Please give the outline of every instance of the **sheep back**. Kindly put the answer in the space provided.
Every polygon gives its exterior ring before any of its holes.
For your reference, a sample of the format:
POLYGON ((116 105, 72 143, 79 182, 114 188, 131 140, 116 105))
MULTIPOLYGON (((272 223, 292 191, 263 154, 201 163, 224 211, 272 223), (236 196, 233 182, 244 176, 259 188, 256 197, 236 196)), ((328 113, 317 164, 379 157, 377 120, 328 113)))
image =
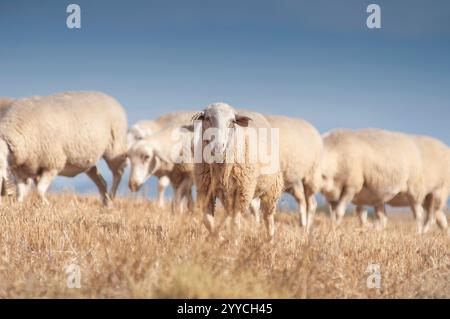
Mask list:
POLYGON ((127 122, 125 112, 117 101, 106 94, 95 92, 67 92, 44 97, 33 97, 16 100, 0 122, 0 137, 7 142, 12 154, 12 167, 22 167, 32 175, 37 174, 40 169, 55 169, 63 175, 73 176, 93 166, 101 157, 112 158, 126 155, 126 140, 127 122), (63 172, 64 168, 67 168, 67 172, 63 172))

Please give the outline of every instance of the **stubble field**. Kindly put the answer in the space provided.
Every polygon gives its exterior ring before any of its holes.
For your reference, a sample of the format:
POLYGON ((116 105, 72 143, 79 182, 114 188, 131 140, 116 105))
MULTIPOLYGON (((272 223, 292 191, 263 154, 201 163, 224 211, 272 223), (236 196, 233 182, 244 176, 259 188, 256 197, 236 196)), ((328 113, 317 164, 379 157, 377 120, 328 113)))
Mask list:
POLYGON ((168 209, 160 210, 150 199, 120 198, 113 209, 106 209, 101 206, 97 197, 67 193, 49 195, 50 205, 42 205, 35 198, 23 204, 4 203, 0 209, 0 297, 39 298, 284 298, 450 298, 450 237, 435 229, 425 236, 417 237, 411 213, 392 215, 386 231, 378 232, 374 230, 362 231, 355 217, 349 215, 340 229, 330 233, 330 223, 326 214, 319 212, 314 231, 307 238, 298 225, 298 215, 289 213, 279 213, 276 217, 276 236, 273 244, 266 243, 264 228, 254 229, 251 217, 245 215, 241 237, 237 243, 233 240, 218 240, 208 237, 200 216, 193 214, 172 216, 168 209), (380 288, 372 288, 366 281, 372 282, 374 272, 366 272, 369 264, 379 265, 380 288))

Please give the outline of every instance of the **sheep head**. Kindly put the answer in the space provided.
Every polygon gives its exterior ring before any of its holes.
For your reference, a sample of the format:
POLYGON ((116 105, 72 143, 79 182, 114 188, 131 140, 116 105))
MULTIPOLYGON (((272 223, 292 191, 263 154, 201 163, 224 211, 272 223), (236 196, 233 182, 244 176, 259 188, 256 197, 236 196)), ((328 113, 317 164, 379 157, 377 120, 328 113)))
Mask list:
POLYGON ((129 180, 129 189, 134 192, 138 191, 143 184, 154 174, 160 169, 163 162, 169 163, 169 161, 152 143, 144 139, 139 141, 132 146, 128 152, 128 156, 131 166, 131 170, 129 180))
POLYGON ((212 128, 213 133, 208 135, 205 140, 212 143, 216 154, 222 154, 224 153, 232 138, 232 129, 238 126, 243 127, 248 127, 249 123, 252 119, 247 116, 238 114, 238 113, 234 108, 227 104, 223 103, 215 103, 208 106, 201 112, 196 114, 192 119, 194 121, 202 121, 202 131, 204 132, 212 128), (214 136, 214 140, 211 141, 212 136, 214 136))

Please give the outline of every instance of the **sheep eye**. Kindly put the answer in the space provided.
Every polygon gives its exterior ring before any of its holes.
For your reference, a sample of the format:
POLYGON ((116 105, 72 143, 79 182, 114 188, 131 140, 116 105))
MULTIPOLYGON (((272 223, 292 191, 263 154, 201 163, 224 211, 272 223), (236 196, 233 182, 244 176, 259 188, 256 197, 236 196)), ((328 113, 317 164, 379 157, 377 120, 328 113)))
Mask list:
POLYGON ((322 179, 327 179, 327 176, 324 174, 322 174, 322 179))
POLYGON ((150 158, 150 156, 145 154, 143 155, 142 156, 142 160, 144 161, 148 161, 150 158))

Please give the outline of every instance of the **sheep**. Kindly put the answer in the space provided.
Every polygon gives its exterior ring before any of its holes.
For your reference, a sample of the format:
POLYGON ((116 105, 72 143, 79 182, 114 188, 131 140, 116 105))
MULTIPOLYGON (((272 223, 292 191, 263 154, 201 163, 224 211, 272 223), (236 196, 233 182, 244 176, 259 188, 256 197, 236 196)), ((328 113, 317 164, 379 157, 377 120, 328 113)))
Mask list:
POLYGON ((300 223, 308 233, 313 223, 315 213, 317 206, 315 195, 319 190, 320 186, 320 167, 323 148, 322 138, 318 131, 309 123, 301 119, 292 118, 284 116, 265 115, 271 126, 279 129, 280 139, 280 163, 284 181, 284 191, 292 195, 297 202, 300 215, 300 223), (292 141, 295 141, 295 147, 292 146, 292 141))
MULTIPOLYGON (((447 230, 447 220, 443 210, 446 204, 450 188, 450 153, 448 147, 442 142, 434 138, 426 136, 411 135, 410 136, 418 146, 420 151, 422 164, 423 184, 426 195, 422 205, 427 214, 425 220, 423 231, 425 234, 429 229, 435 216, 439 227, 443 230, 447 230)), ((401 194, 396 196, 387 203, 391 206, 398 207, 410 206, 407 196, 401 194)), ((381 215, 378 221, 384 229, 387 221, 386 215, 381 215)), ((360 213, 362 220, 366 219, 367 212, 360 206, 356 208, 360 213)))
POLYGON ((187 156, 190 156, 191 152, 192 134, 178 126, 172 126, 164 129, 135 143, 128 151, 128 155, 131 165, 131 170, 129 180, 129 187, 132 192, 138 191, 145 181, 153 175, 157 177, 167 176, 174 190, 174 198, 172 204, 172 212, 175 213, 182 211, 182 201, 185 197, 188 202, 188 209, 193 211, 193 202, 191 189, 193 185, 193 164, 188 161, 181 161, 184 152, 188 152, 187 156), (182 139, 181 143, 174 139, 182 139))
MULTIPOLYGON (((5 178, 1 181, 2 185, 2 189, 1 196, 12 196, 14 193, 15 185, 12 180, 9 177, 5 178)), ((6 97, 0 97, 0 119, 3 118, 4 114, 9 110, 11 105, 14 100, 12 98, 6 97)))
POLYGON ((270 149, 271 157, 265 164, 261 157, 252 160, 252 151, 259 140, 258 150, 261 154, 265 134, 268 130, 272 134, 271 125, 260 113, 237 110, 225 103, 215 103, 208 106, 193 117, 195 130, 194 165, 194 181, 197 191, 197 200, 204 215, 204 224, 211 235, 218 235, 218 231, 221 225, 216 228, 214 221, 214 213, 215 199, 219 199, 224 207, 226 216, 232 216, 232 233, 237 241, 236 231, 240 230, 240 215, 248 210, 252 198, 259 198, 269 241, 273 242, 274 232, 274 216, 277 202, 282 193, 283 185, 283 180, 279 165, 277 140, 271 136, 270 140, 272 144, 270 149), (200 158, 195 155, 200 153, 200 158), (211 132, 214 137, 212 141, 211 132), (197 128, 201 124, 200 130, 197 128))
MULTIPOLYGON (((129 129, 128 135, 128 149, 138 141, 146 137, 156 133, 167 127, 170 127, 189 123, 192 117, 195 113, 191 111, 176 111, 178 112, 173 112, 163 115, 158 118, 154 120, 144 120, 140 121, 135 124, 129 129)), ((170 179, 166 176, 160 176, 158 183, 158 203, 159 207, 163 207, 165 202, 165 196, 164 196, 166 188, 170 185, 170 179)))
POLYGON ((339 225, 345 212, 345 208, 351 202, 358 206, 369 205, 374 206, 379 219, 385 220, 385 204, 398 196, 406 198, 413 211, 416 218, 418 232, 422 234, 424 217, 422 204, 425 200, 427 194, 424 183, 423 168, 426 164, 422 162, 421 152, 419 147, 411 137, 405 134, 376 129, 364 129, 355 131, 340 129, 323 135, 324 147, 324 153, 321 166, 322 176, 322 184, 321 191, 330 204, 332 221, 335 226, 339 225))
POLYGON ((57 175, 71 177, 85 172, 96 185, 100 192, 104 204, 109 206, 117 191, 125 166, 127 146, 127 121, 125 112, 119 103, 113 98, 105 94, 97 92, 65 92, 48 96, 26 98, 15 100, 0 121, 0 178, 6 178, 9 167, 16 178, 18 189, 17 201, 22 202, 24 198, 24 185, 29 177, 37 180, 37 192, 43 203, 48 203, 45 194, 51 182, 57 175), (113 182, 110 194, 108 196, 106 183, 97 168, 96 163, 103 156, 113 174, 113 182))

